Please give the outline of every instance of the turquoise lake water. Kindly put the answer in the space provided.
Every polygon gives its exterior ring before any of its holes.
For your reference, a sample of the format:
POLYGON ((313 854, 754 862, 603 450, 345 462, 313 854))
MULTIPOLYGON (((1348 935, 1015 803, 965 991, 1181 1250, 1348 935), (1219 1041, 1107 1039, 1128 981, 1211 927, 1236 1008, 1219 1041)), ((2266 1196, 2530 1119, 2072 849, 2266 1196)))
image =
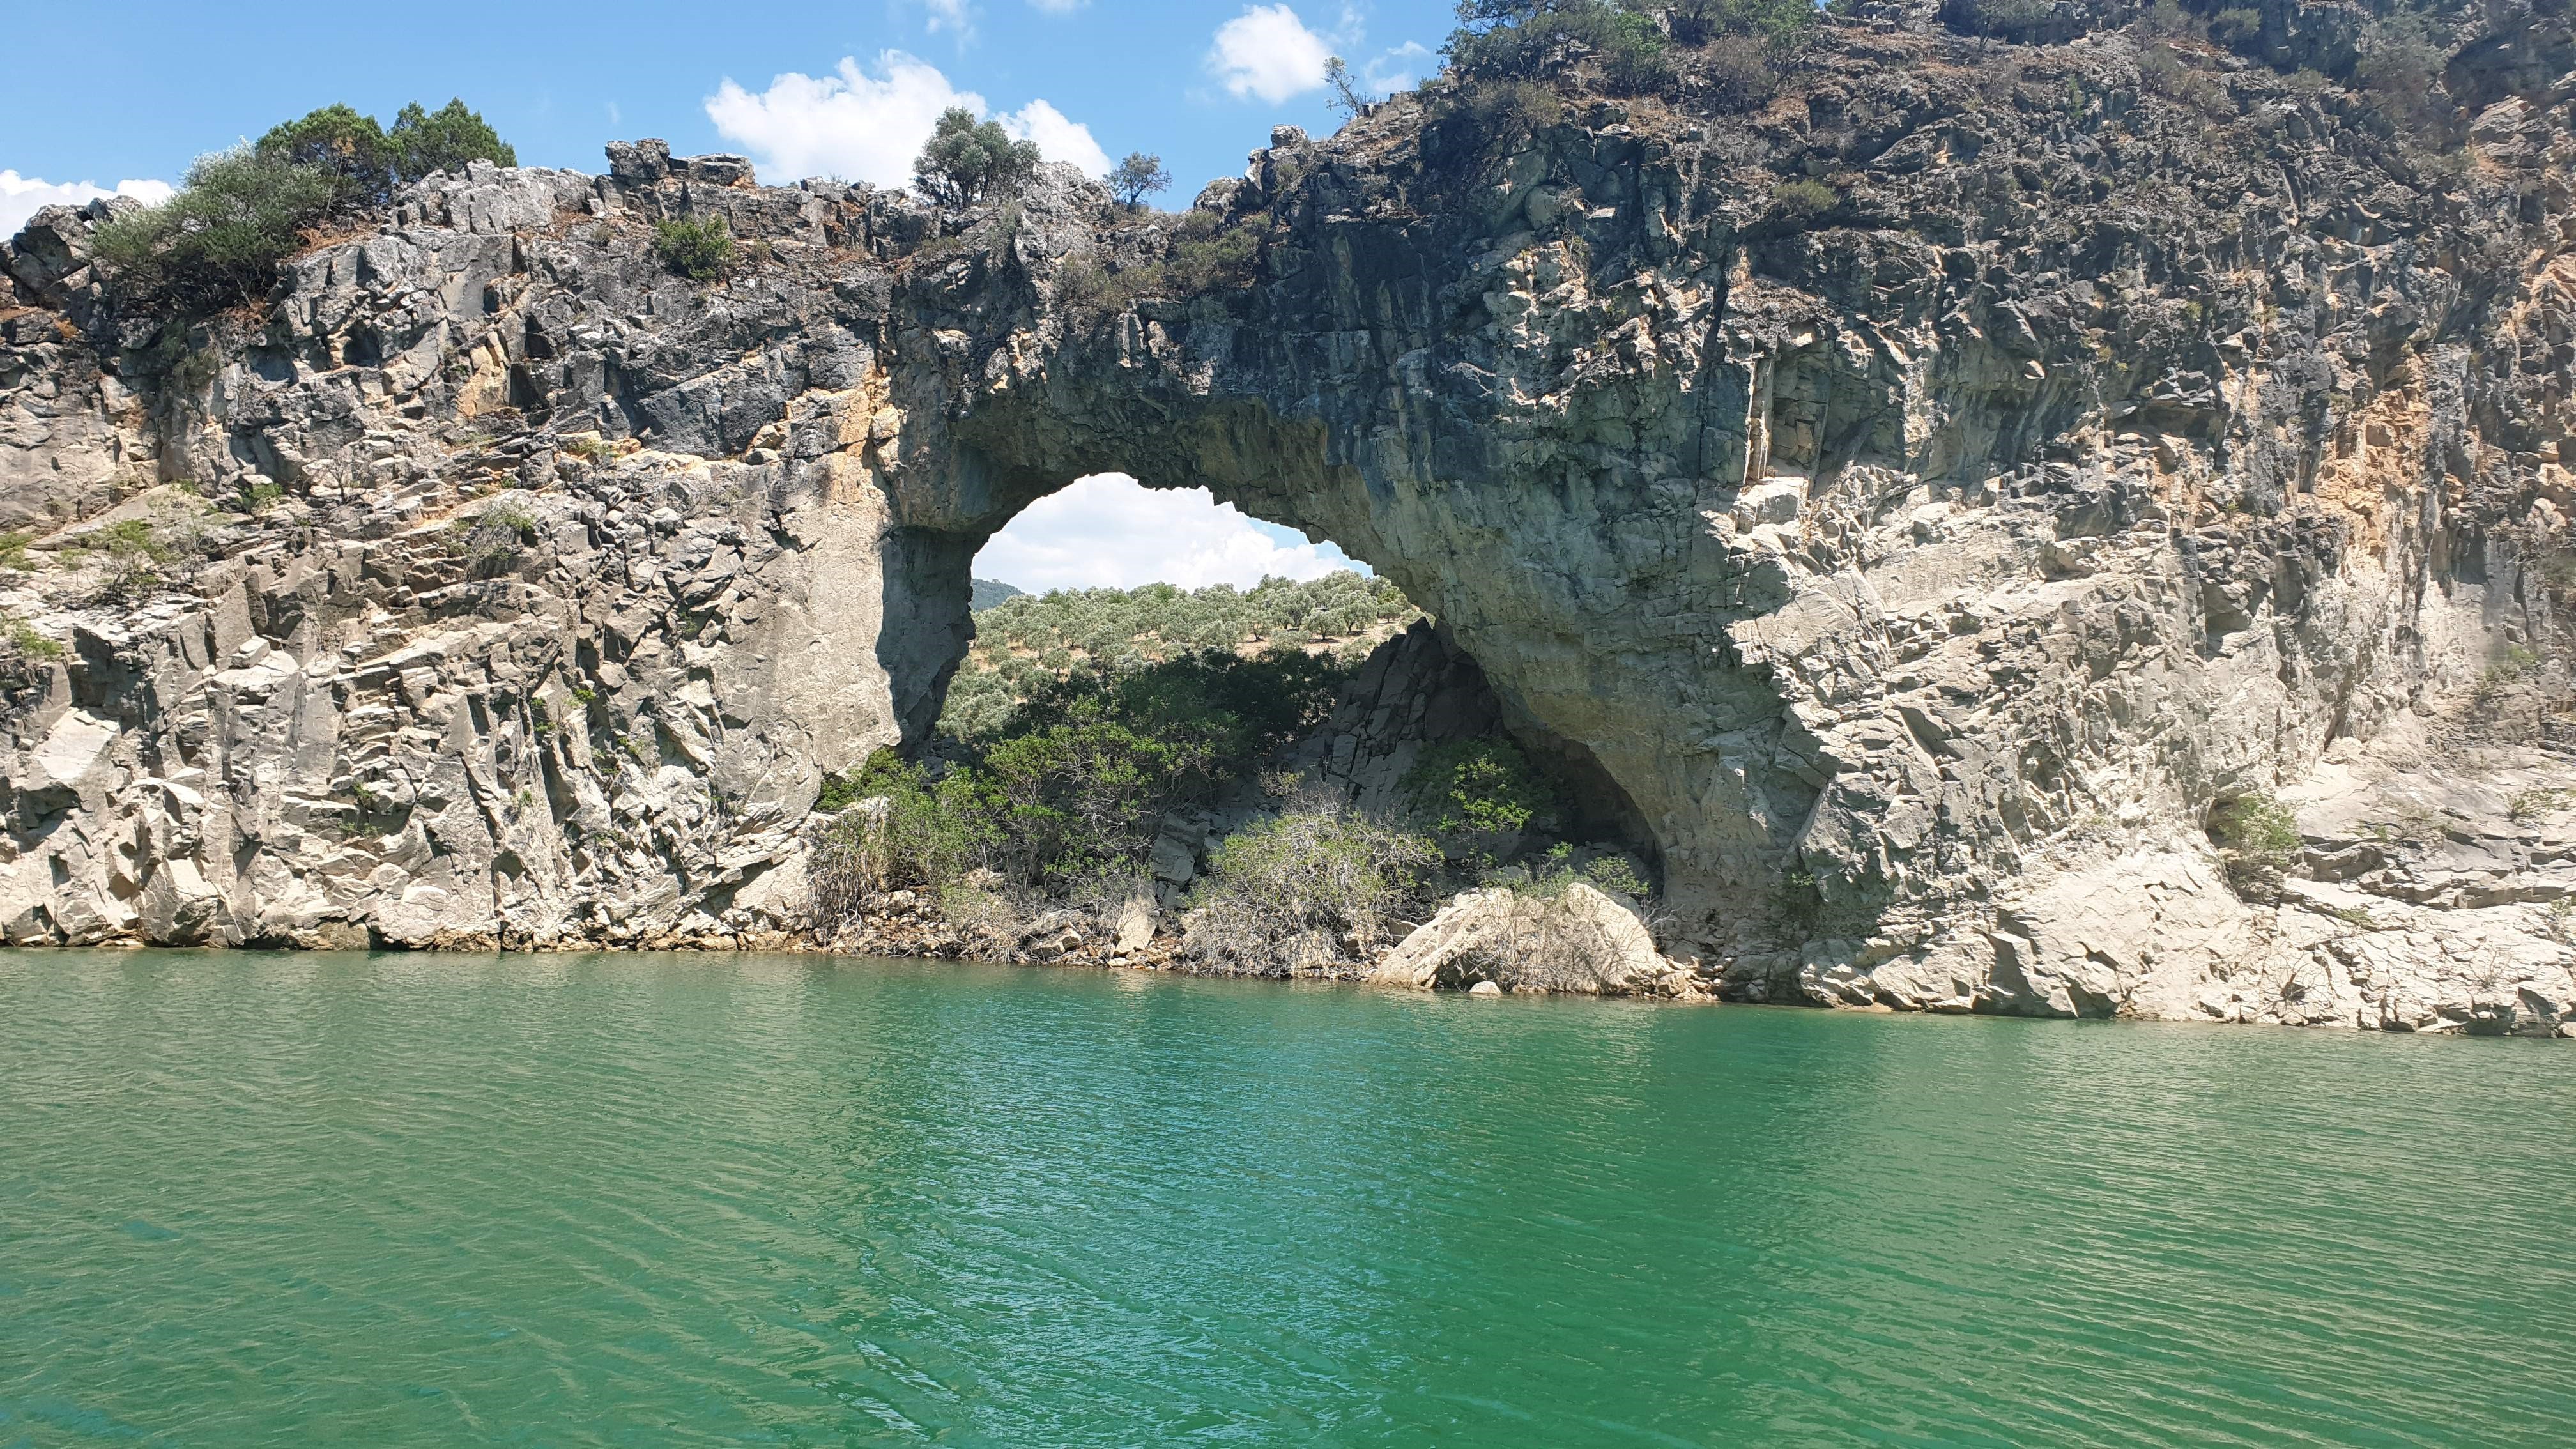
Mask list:
POLYGON ((821 958, 0 953, 0 1446, 125 1445, 2546 1445, 2576 1442, 2576 1057, 2567 1043, 1520 1000, 821 958))

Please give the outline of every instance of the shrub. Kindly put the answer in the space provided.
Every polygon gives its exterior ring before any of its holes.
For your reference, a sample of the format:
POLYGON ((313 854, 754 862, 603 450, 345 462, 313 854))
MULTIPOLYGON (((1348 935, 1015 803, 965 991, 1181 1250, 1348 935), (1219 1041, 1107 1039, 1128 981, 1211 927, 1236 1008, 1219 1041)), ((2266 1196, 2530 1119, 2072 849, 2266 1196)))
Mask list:
POLYGON ((271 129, 257 144, 200 157, 190 167, 180 191, 164 204, 111 220, 94 239, 121 299, 140 308, 201 317, 264 298, 274 285, 277 265, 303 245, 305 234, 332 216, 385 205, 402 183, 479 158, 515 166, 515 153, 480 117, 455 100, 431 114, 415 103, 404 107, 390 133, 347 105, 328 106, 271 129))
POLYGON ((1193 889, 1183 950, 1194 967, 1217 975, 1356 975, 1380 947, 1392 943, 1439 856, 1429 841, 1356 815, 1329 801, 1308 801, 1228 836, 1212 854, 1207 874, 1193 889))
POLYGON ((1139 209, 1146 195, 1161 192, 1170 186, 1172 177, 1158 156, 1140 152, 1131 152, 1110 173, 1107 183, 1113 195, 1121 205, 1131 209, 1139 209))
POLYGON ((1819 10, 1807 0, 1684 0, 1670 9, 1669 20, 1674 41, 1685 46, 1699 46, 1729 38, 1751 38, 1777 47, 1812 32, 1819 23, 1819 10))
POLYGON ((388 135, 388 146, 399 178, 408 182, 440 171, 462 171, 471 161, 484 160, 506 168, 518 165, 515 149, 500 137, 479 114, 467 108, 460 99, 453 98, 436 112, 427 112, 416 102, 404 105, 388 135))
POLYGON ((282 485, 272 479, 260 478, 243 486, 238 498, 240 511, 256 516, 265 514, 283 499, 284 490, 282 485))
POLYGON ((2365 94, 2370 110, 2393 132, 2431 132, 2437 130, 2448 116, 2448 100, 2440 85, 2448 54, 2436 42, 2428 20, 2421 12, 2399 9, 2377 18, 2364 28, 2352 80, 2365 94))
POLYGON ((23 530, 0 531, 0 569, 13 570, 24 570, 29 566, 28 552, 35 535, 23 530))
POLYGON ((1424 825, 1446 844, 1472 856, 1491 857, 1495 847, 1530 830, 1554 824, 1561 805, 1554 785, 1532 768, 1523 752, 1508 739, 1489 737, 1449 743, 1426 750, 1400 784, 1424 825))
POLYGON ((2242 54, 2254 55, 2262 49, 2263 21, 2259 11, 2247 8, 2229 8, 2219 12, 2210 22, 2209 34, 2212 41, 2223 48, 2242 54))
POLYGON ((513 503, 499 503, 487 508, 474 517, 455 520, 449 527, 448 552, 467 558, 471 572, 478 577, 496 577, 516 567, 524 547, 537 541, 540 523, 531 513, 513 503))
POLYGON ((1952 28, 1973 34, 2022 43, 2032 43, 2042 39, 2056 21, 2056 10, 2049 0, 1946 0, 1942 17, 1952 28))
POLYGON ((24 620, 4 610, 0 610, 0 685, 13 689, 22 688, 37 681, 44 665, 63 657, 67 651, 63 644, 39 632, 24 620))
POLYGON ((2298 860, 2304 844, 2293 814, 2270 795, 2256 792, 2221 800, 2211 812, 2206 833, 2221 850, 2229 883, 2242 894, 2260 898, 2277 892, 2279 876, 2298 860))
POLYGON ((1823 921, 1825 902, 1818 880, 1811 868, 1799 863, 1786 871, 1775 899, 1775 913, 1782 922, 1794 932, 1802 935, 1813 931, 1823 921))
POLYGON ((701 218, 681 218, 656 223, 652 252, 659 262, 673 272, 696 282, 714 281, 731 269, 738 255, 727 222, 720 216, 701 218))
POLYGON ((949 780, 933 786, 922 767, 904 762, 892 750, 880 750, 848 777, 826 784, 824 808, 842 811, 808 862, 809 902, 817 928, 826 933, 851 917, 870 896, 899 887, 948 888, 970 870, 991 842, 982 832, 985 822, 966 809, 949 780))
POLYGON ((386 204, 398 184, 396 158, 387 137, 376 121, 345 104, 333 104, 274 127, 257 141, 253 151, 261 158, 292 165, 328 179, 333 187, 326 210, 347 211, 386 204))
POLYGON ((1750 111, 1768 103, 1778 91, 1781 81, 1780 65, 1770 44, 1751 36, 1724 36, 1710 42, 1701 61, 1701 72, 1710 87, 1713 100, 1722 108, 1735 111, 1750 111))
POLYGON ((1579 867, 1573 866, 1574 845, 1561 842, 1527 867, 1513 867, 1506 871, 1489 873, 1484 884, 1511 889, 1517 894, 1543 899, 1555 899, 1577 882, 1586 883, 1607 893, 1642 902, 1652 896, 1652 890, 1633 862, 1624 854, 1603 854, 1579 867))
POLYGON ((1133 269, 1113 270, 1092 257, 1080 256, 1067 259, 1057 277, 1058 297, 1069 309, 1113 314, 1131 308, 1150 282, 1160 281, 1159 269, 1133 269))
POLYGON ((1647 16, 1629 13, 1604 0, 1462 0, 1457 9, 1461 25, 1449 38, 1444 51, 1460 75, 1473 78, 1533 79, 1560 73, 1585 57, 1597 55, 1611 88, 1632 93, 1658 88, 1672 79, 1661 33, 1647 16))
POLYGON ((1260 239, 1255 224, 1220 230, 1217 219, 1203 212, 1193 212, 1182 221, 1161 274, 1165 285, 1159 289, 1184 297, 1199 295, 1223 286, 1237 286, 1251 282, 1260 239))
POLYGON ((133 304, 201 316, 264 298, 274 284, 277 265, 299 248, 304 230, 328 214, 340 194, 340 182, 326 173, 244 148, 198 158, 187 171, 183 188, 167 203, 107 221, 95 233, 96 252, 109 263, 119 295, 133 304))
POLYGON ((914 163, 915 185, 930 201, 954 209, 962 209, 990 197, 1009 195, 1024 186, 1034 175, 1042 157, 1034 142, 1012 139, 996 121, 978 121, 972 111, 954 106, 938 117, 932 136, 914 163))
POLYGON ((200 520, 176 510, 165 510, 150 518, 128 518, 104 526, 85 536, 82 548, 64 551, 64 562, 76 565, 87 563, 93 554, 104 562, 104 576, 99 586, 101 600, 129 602, 146 597, 162 586, 164 565, 192 561, 205 552, 200 520))
POLYGON ((1772 188, 1771 199, 1775 213, 1790 223, 1805 224, 1830 211, 1841 202, 1840 194, 1831 186, 1815 179, 1800 179, 1781 183, 1772 188))
POLYGON ((455 98, 433 114, 414 101, 401 109, 390 132, 344 103, 325 107, 271 129, 254 147, 258 155, 302 167, 331 178, 334 186, 332 210, 346 211, 387 205, 401 185, 439 171, 460 170, 472 160, 487 160, 503 166, 517 165, 515 152, 479 115, 455 98))

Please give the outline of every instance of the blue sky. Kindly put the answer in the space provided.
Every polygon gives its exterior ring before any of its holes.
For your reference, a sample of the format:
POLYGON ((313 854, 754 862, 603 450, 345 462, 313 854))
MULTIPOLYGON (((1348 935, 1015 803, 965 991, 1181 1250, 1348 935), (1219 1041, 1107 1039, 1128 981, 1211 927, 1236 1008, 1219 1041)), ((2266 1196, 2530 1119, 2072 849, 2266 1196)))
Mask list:
POLYGON ((763 176, 790 183, 810 164, 903 150, 898 138, 851 136, 848 128, 889 119, 943 87, 978 97, 990 113, 1028 118, 1033 102, 1087 132, 1101 155, 1156 151, 1175 173, 1174 203, 1216 175, 1233 174, 1278 121, 1330 130, 1319 57, 1337 51, 1388 83, 1423 75, 1452 22, 1447 0, 1198 4, 1105 0, 863 0, 832 6, 755 1, 537 5, 455 0, 425 5, 128 3, 14 6, 8 32, 19 63, 0 92, 0 169, 53 184, 175 178, 189 159, 320 105, 342 100, 386 119, 404 102, 462 96, 515 144, 524 163, 598 169, 606 140, 656 134, 682 153, 743 149, 792 173, 763 176), (708 109, 729 81, 751 105, 731 105, 726 127, 708 109))
MULTIPOLYGON (((455 0, 426 5, 127 3, 16 6, 8 29, 17 64, 0 90, 0 236, 40 206, 118 190, 156 200, 195 155, 256 136, 278 121, 341 100, 388 121, 405 101, 463 97, 516 146, 522 163, 600 171, 605 141, 659 135, 678 153, 747 152, 771 183, 820 174, 899 185, 937 110, 961 102, 1036 140, 1049 156, 1097 170, 1134 149, 1160 154, 1176 180, 1163 204, 1183 206, 1208 179, 1237 173, 1278 122, 1331 131, 1321 62, 1338 52, 1381 93, 1437 69, 1436 50, 1454 22, 1451 0, 1276 0, 1207 4, 1112 0, 864 0, 833 6, 756 1, 537 5, 455 0)), ((1114 481, 1088 482, 1025 514, 989 548, 981 572, 1031 589, 1105 584, 1255 582, 1264 571, 1306 576, 1344 563, 1339 551, 1219 509, 1200 492, 1152 493, 1114 481)))

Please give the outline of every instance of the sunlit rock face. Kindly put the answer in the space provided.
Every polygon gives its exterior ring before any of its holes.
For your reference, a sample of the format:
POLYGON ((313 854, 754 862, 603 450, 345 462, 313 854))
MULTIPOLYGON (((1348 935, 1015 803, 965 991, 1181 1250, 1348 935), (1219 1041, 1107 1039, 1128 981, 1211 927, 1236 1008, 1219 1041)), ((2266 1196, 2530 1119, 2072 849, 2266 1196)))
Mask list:
POLYGON ((13 939, 566 944, 791 940, 806 821, 823 776, 927 733, 971 628, 969 564, 981 543, 1035 498, 1100 470, 1189 487, 1332 541, 1396 580, 1483 672, 1505 725, 1576 779, 1589 806, 1650 850, 1704 984, 1734 996, 1920 1008, 2556 1031, 2576 995, 2550 910, 2570 889, 2553 700, 2564 698, 2565 412, 2576 307, 2565 94, 2500 69, 2464 177, 2406 175, 2358 141, 2347 108, 2257 69, 2229 76, 2219 119, 2144 88, 2127 35, 1996 50, 1903 26, 1836 32, 1823 70, 1756 115, 1572 96, 1553 117, 1495 118, 1440 92, 1397 98, 1324 141, 1286 129, 1186 217, 1130 214, 1066 169, 1006 205, 960 219, 864 186, 758 187, 741 161, 613 146, 611 176, 480 167, 419 185, 381 227, 294 260, 260 324, 206 327, 163 381, 140 366, 157 319, 119 317, 87 259, 85 215, 46 212, 7 257, 16 297, 0 324, 0 514, 46 536, 4 602, 72 649, 18 692, 0 909, 13 939), (276 504, 198 525, 213 556, 117 602, 52 549, 120 517, 177 517, 265 486, 276 504), (2232 884, 2203 826, 2216 802, 2278 793, 2308 835, 2283 886, 2232 884), (714 214, 745 246, 724 279, 692 283, 654 261, 654 221, 714 214), (1827 177, 1821 211, 1779 188, 1827 177))

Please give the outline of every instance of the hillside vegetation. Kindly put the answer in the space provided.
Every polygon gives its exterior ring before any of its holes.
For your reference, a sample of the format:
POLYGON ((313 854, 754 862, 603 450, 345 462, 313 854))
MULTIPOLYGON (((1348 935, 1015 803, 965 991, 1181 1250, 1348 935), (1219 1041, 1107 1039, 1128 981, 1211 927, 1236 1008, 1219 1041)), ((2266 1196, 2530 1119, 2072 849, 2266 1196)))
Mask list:
POLYGON ((1005 729, 1013 712, 1078 673, 1116 674, 1204 653, 1250 660, 1273 650, 1325 657, 1345 670, 1422 615, 1390 581, 1340 570, 1309 582, 1270 577, 1248 591, 1221 584, 1192 591, 1160 583, 1132 590, 1094 589, 1008 597, 976 613, 977 639, 950 686, 941 732, 960 740, 989 740, 1005 729))

